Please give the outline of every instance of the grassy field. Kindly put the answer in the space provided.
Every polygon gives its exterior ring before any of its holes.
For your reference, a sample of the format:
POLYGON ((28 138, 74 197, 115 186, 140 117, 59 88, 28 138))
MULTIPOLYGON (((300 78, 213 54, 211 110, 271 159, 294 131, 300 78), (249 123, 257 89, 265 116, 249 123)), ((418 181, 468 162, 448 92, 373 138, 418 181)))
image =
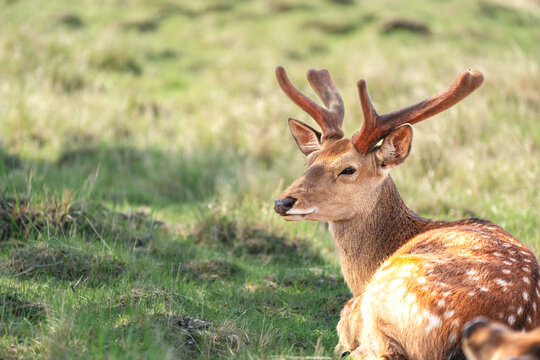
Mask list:
POLYGON ((153 359, 176 358, 324 358, 332 355, 340 309, 350 295, 343 281, 332 241, 323 223, 286 223, 273 213, 273 199, 303 170, 304 162, 285 126, 289 116, 312 121, 283 95, 274 78, 274 66, 284 65, 295 84, 310 94, 304 72, 310 67, 330 69, 347 107, 344 129, 349 136, 360 127, 362 117, 354 83, 361 77, 365 78, 378 111, 386 112, 414 103, 450 85, 461 71, 472 67, 485 73, 486 81, 479 91, 452 109, 416 127, 411 157, 392 174, 407 204, 421 216, 451 220, 475 215, 499 223, 539 253, 540 247, 540 92, 540 7, 535 0, 372 1, 338 0, 199 1, 174 3, 168 0, 78 1, 0 0, 0 332, 0 359, 62 358, 153 359), (402 27, 395 25, 400 18, 419 26, 402 27))

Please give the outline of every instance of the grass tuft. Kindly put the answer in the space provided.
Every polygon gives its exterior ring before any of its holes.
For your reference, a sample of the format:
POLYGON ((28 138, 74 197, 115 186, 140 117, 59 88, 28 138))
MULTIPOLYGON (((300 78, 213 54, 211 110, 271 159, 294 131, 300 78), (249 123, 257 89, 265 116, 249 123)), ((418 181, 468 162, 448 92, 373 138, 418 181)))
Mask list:
POLYGON ((424 23, 415 20, 407 19, 394 19, 384 23, 382 30, 383 33, 388 34, 395 32, 402 31, 413 33, 426 36, 431 34, 430 28, 424 23))
POLYGON ((299 237, 292 237, 286 234, 268 230, 268 225, 258 224, 249 220, 236 218, 227 211, 217 208, 204 214, 203 218, 192 226, 190 235, 198 246, 207 246, 221 249, 225 252, 230 252, 238 256, 247 256, 257 258, 264 261, 293 262, 305 261, 317 263, 323 263, 319 251, 313 247, 307 239, 299 237))
POLYGON ((74 13, 68 12, 62 14, 57 17, 57 23, 64 25, 70 28, 75 29, 81 28, 85 26, 84 22, 80 16, 74 13))
POLYGON ((119 260, 102 255, 92 254, 71 248, 57 249, 52 249, 40 246, 12 250, 8 259, 0 263, 0 267, 7 271, 13 278, 19 278, 30 279, 40 277, 52 278, 63 281, 73 281, 86 283, 91 286, 99 286, 104 283, 115 280, 121 274, 127 271, 128 267, 125 263, 119 260))
POLYGON ((42 321, 46 319, 46 309, 42 304, 26 301, 17 296, 5 294, 0 294, 0 307, 2 307, 0 324, 5 324, 10 322, 11 318, 21 318, 34 323, 42 321))
POLYGON ((141 347, 145 347, 145 341, 150 336, 156 337, 167 351, 169 357, 184 359, 190 359, 201 355, 207 358, 213 358, 234 355, 242 345, 245 338, 236 332, 231 327, 223 326, 218 326, 209 321, 189 316, 185 316, 163 313, 158 313, 143 319, 134 319, 115 328, 112 334, 114 338, 128 339, 140 343, 141 347))
POLYGON ((141 75, 143 71, 143 67, 135 57, 129 54, 123 49, 119 47, 114 48, 109 48, 102 51, 93 53, 90 59, 90 64, 100 69, 107 71, 111 71, 123 73, 129 73, 137 76, 141 75))
POLYGON ((193 280, 206 282, 218 280, 218 279, 231 281, 230 280, 235 276, 242 274, 242 270, 239 266, 223 260, 212 260, 200 261, 201 260, 188 263, 183 266, 182 271, 188 280, 193 280))

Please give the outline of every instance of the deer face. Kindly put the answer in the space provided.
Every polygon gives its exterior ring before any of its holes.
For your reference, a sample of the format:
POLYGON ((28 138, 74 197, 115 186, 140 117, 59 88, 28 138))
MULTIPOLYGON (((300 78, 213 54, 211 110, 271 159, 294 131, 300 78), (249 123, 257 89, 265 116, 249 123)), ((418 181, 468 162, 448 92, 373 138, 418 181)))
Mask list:
POLYGON ((313 118, 321 128, 322 133, 297 120, 289 119, 289 128, 299 148, 307 157, 307 171, 287 189, 282 194, 275 202, 275 211, 288 220, 303 220, 336 221, 349 219, 363 210, 367 215, 375 204, 378 197, 379 189, 389 169, 400 164, 408 156, 412 137, 412 129, 410 125, 439 113, 463 99, 483 83, 482 73, 475 71, 463 72, 451 87, 421 102, 391 113, 379 115, 375 110, 367 92, 367 86, 365 80, 360 80, 357 84, 364 120, 361 130, 354 134, 350 140, 343 138, 342 124, 344 115, 344 104, 327 70, 308 70, 307 75, 308 81, 326 107, 320 106, 293 86, 282 67, 278 67, 275 72, 279 84, 287 96, 313 118), (384 140, 380 146, 376 145, 380 140, 384 140))
POLYGON ((326 140, 322 145, 319 141, 320 136, 315 130, 296 120, 289 120, 289 126, 292 134, 300 150, 307 156, 306 161, 307 171, 282 193, 275 203, 275 209, 285 220, 300 220, 335 221, 346 220, 359 213, 369 213, 371 209, 376 203, 380 186, 387 174, 389 169, 401 163, 408 156, 412 135, 412 128, 408 125, 402 126, 386 137, 380 146, 366 154, 359 152, 349 139, 326 140))
POLYGON ((468 360, 540 360, 540 329, 527 333, 516 332, 503 325, 498 323, 490 322, 484 318, 477 318, 464 326, 463 331, 463 348, 468 360))

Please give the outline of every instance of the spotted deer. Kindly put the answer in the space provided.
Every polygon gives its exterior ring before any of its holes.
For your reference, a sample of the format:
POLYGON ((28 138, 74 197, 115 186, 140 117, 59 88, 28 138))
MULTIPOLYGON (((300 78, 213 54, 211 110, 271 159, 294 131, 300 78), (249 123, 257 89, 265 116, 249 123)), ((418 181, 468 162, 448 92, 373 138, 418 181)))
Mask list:
POLYGON ((468 219, 451 222, 428 220, 417 215, 405 205, 388 171, 400 164, 408 157, 411 146, 413 124, 435 115, 459 102, 479 87, 483 81, 483 75, 477 71, 466 71, 447 89, 421 102, 387 114, 379 115, 370 100, 365 80, 360 80, 357 85, 364 118, 363 127, 348 140, 342 130, 344 103, 327 70, 308 70, 308 81, 326 107, 320 106, 293 86, 282 66, 276 70, 277 80, 286 95, 317 122, 322 132, 292 118, 288 122, 290 131, 300 150, 306 157, 306 171, 275 200, 275 211, 286 220, 310 220, 327 222, 337 249, 344 278, 353 295, 342 311, 338 325, 339 343, 335 350, 349 352, 357 358, 372 359, 465 359, 460 345, 462 325, 479 315, 506 323, 512 328, 529 330, 539 325, 539 268, 535 256, 528 248, 499 226, 486 220, 468 219))
POLYGON ((525 333, 521 332, 513 331, 503 324, 496 322, 489 321, 483 317, 479 317, 466 324, 463 329, 462 341, 464 352, 468 360, 540 360, 540 328, 525 333))

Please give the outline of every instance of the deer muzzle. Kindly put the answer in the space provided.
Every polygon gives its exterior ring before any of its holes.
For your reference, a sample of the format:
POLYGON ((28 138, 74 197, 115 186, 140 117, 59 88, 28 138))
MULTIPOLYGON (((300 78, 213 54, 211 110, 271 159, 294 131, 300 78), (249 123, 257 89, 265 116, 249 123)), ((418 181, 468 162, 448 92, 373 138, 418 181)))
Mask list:
POLYGON ((287 215, 287 211, 291 210, 295 203, 296 203, 297 199, 290 197, 285 197, 287 198, 279 199, 279 198, 275 200, 275 203, 274 208, 275 212, 282 216, 286 216, 287 215))

